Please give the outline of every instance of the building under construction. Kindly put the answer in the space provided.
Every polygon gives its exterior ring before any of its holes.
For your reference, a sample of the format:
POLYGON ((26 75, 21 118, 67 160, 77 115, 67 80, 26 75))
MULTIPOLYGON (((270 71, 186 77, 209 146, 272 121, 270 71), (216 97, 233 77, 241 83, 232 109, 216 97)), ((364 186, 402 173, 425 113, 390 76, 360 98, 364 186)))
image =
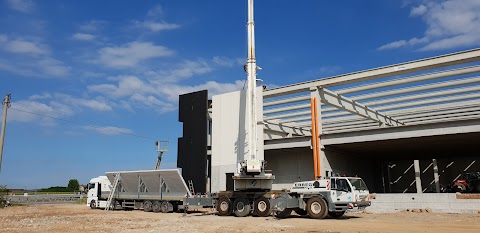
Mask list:
MULTIPOLYGON (((461 52, 315 80, 271 89, 259 87, 257 93, 258 103, 257 110, 259 129, 259 156, 267 161, 266 169, 271 171, 276 177, 272 188, 278 190, 290 187, 293 182, 312 179, 316 176, 361 176, 373 193, 438 192, 441 185, 449 185, 465 171, 479 171, 480 105, 480 64, 480 48, 461 52)), ((183 136, 178 141, 178 165, 182 170, 185 180, 192 180, 198 192, 233 190, 234 183, 231 177, 235 173, 239 155, 246 145, 241 144, 244 133, 242 117, 245 112, 245 94, 241 91, 214 96, 209 101, 207 90, 180 95, 179 121, 183 123, 183 136)))

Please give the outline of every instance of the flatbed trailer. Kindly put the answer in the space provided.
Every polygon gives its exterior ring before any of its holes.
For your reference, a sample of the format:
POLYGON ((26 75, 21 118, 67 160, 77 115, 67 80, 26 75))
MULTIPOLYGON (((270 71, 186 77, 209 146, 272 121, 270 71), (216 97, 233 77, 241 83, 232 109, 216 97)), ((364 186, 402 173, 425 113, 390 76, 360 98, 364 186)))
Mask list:
POLYGON ((163 170, 128 171, 114 172, 107 172, 106 176, 102 176, 92 179, 89 184, 89 188, 87 200, 87 205, 92 208, 115 209, 142 209, 147 212, 168 212, 177 211, 179 207, 183 205, 183 199, 191 194, 178 169, 165 169, 163 170), (115 180, 118 175, 118 181, 115 188, 115 180), (110 207, 109 205, 109 199, 111 195, 110 207))

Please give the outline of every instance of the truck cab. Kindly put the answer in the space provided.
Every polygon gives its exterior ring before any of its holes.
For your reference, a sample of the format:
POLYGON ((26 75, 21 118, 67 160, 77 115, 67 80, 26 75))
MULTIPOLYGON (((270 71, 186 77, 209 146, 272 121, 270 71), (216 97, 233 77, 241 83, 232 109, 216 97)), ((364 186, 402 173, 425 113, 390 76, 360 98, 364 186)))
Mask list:
POLYGON ((330 186, 332 202, 335 203, 349 203, 349 210, 355 210, 362 209, 370 205, 369 196, 369 191, 365 183, 362 178, 356 177, 330 177, 331 188, 330 186))
POLYGON ((106 202, 107 196, 105 195, 104 194, 102 198, 102 192, 107 193, 111 192, 111 184, 107 177, 108 176, 98 176, 100 177, 92 178, 90 181, 87 186, 87 206, 88 206, 93 209, 96 208, 105 208, 106 206, 106 202))

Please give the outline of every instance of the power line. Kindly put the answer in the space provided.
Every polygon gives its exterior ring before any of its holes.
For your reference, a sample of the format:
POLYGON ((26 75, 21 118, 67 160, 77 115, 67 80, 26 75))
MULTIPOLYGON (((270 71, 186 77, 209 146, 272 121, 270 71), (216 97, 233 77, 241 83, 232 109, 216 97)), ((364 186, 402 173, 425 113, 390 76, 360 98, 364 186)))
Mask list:
POLYGON ((115 133, 127 135, 141 138, 154 140, 157 141, 158 139, 152 137, 141 135, 125 132, 119 130, 109 129, 104 127, 113 127, 111 126, 101 126, 89 125, 82 123, 57 117, 50 116, 38 113, 28 111, 11 107, 12 110, 16 110, 17 111, 26 113, 43 117, 57 120, 66 122, 83 126, 86 126, 99 129, 106 131, 115 132, 115 133))

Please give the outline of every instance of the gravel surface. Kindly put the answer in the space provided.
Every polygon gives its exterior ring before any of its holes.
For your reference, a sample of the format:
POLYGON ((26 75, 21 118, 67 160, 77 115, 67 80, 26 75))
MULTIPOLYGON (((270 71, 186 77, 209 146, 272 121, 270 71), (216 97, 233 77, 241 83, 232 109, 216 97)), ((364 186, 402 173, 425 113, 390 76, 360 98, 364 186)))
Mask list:
POLYGON ((349 213, 339 219, 329 219, 317 220, 294 215, 286 219, 276 219, 272 217, 223 217, 200 212, 184 215, 180 213, 147 213, 139 210, 131 211, 115 211, 93 210, 83 205, 75 204, 46 204, 44 205, 19 206, 0 209, 0 232, 139 232, 227 232, 231 233, 238 232, 476 232, 480 232, 480 214, 448 214, 403 212, 392 214, 349 213))

